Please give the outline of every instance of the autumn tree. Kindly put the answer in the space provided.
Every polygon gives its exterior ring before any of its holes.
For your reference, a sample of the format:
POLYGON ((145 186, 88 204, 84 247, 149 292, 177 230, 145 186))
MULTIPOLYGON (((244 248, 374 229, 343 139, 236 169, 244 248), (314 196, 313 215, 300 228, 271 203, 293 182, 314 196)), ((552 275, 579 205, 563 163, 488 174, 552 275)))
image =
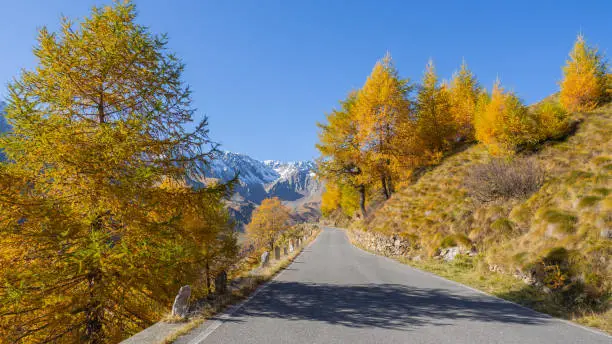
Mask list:
POLYGON ((459 70, 453 76, 450 81, 448 89, 450 104, 450 111, 455 123, 458 137, 462 140, 469 141, 474 140, 474 133, 473 120, 481 88, 475 76, 469 69, 464 60, 459 70))
POLYGON ((532 142, 537 140, 532 134, 534 130, 534 122, 527 108, 517 96, 512 92, 504 90, 499 79, 494 84, 490 97, 482 97, 474 119, 475 135, 477 140, 487 145, 490 151, 495 154, 503 154, 512 153, 516 147, 526 143, 532 142))
POLYGON ((438 78, 435 72, 434 62, 430 60, 427 66, 423 77, 422 84, 418 91, 416 104, 417 112, 417 128, 424 155, 428 157, 428 161, 434 162, 438 161, 444 151, 451 147, 456 134, 455 124, 451 112, 451 103, 450 94, 447 87, 439 84, 438 78))
POLYGON ((561 83, 560 103, 569 111, 586 111, 591 110, 597 106, 607 98, 606 92, 607 86, 607 66, 604 57, 594 48, 588 46, 583 36, 579 34, 563 70, 564 77, 561 83))
POLYGON ((224 184, 192 190, 164 186, 200 176, 214 149, 208 137, 206 121, 201 122, 191 133, 185 130, 193 115, 189 90, 181 80, 183 66, 178 59, 167 51, 165 37, 153 35, 143 26, 136 24, 134 4, 119 2, 113 6, 94 8, 92 14, 76 25, 65 19, 58 34, 41 28, 34 52, 38 62, 35 69, 24 72, 9 85, 9 95, 6 117, 13 131, 0 137, 0 147, 8 158, 0 167, 0 337, 10 342, 65 343, 91 343, 116 342, 156 321, 169 304, 179 285, 194 282, 204 266, 202 241, 223 230, 210 228, 227 225, 220 203, 230 192, 224 184), (187 222, 188 216, 207 221, 196 226, 187 222))
POLYGON ((324 193, 326 211, 331 211, 337 207, 343 202, 341 198, 359 193, 359 208, 363 217, 366 213, 366 200, 367 190, 371 182, 363 169, 365 162, 365 152, 361 148, 358 138, 356 113, 355 108, 357 92, 350 93, 348 98, 340 103, 341 107, 333 111, 326 116, 326 123, 318 123, 319 131, 319 141, 316 146, 321 155, 317 160, 318 174, 329 186, 324 193), (348 188, 353 188, 356 192, 351 192, 348 188), (346 192, 341 192, 343 188, 346 192))
POLYGON ((388 200, 394 189, 394 183, 397 181, 402 164, 397 146, 393 145, 397 132, 397 128, 404 122, 410 121, 410 113, 411 105, 408 95, 412 88, 408 80, 400 78, 397 71, 392 62, 391 56, 387 54, 381 61, 377 62, 364 85, 359 91, 355 103, 356 137, 362 152, 366 152, 366 158, 362 176, 366 176, 370 179, 378 180, 384 196, 388 200))
POLYGON ((248 237, 256 244, 267 248, 272 252, 276 241, 281 233, 289 227, 290 216, 290 212, 288 208, 282 204, 278 198, 273 198, 268 198, 263 200, 260 206, 255 209, 252 216, 251 221, 246 227, 248 237))

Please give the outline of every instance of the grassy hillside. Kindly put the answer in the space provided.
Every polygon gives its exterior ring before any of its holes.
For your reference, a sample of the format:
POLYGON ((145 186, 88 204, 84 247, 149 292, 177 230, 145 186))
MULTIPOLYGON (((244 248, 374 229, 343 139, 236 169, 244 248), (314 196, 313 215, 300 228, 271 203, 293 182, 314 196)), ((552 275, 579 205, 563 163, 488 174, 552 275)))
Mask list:
MULTIPOLYGON (((546 142, 535 149, 524 151, 514 158, 520 168, 521 161, 533 161, 544 177, 542 186, 527 197, 502 197, 485 202, 474 197, 466 182, 480 165, 487 163, 493 159, 482 144, 473 145, 447 158, 438 166, 426 172, 414 183, 400 190, 368 219, 357 225, 367 230, 398 237, 409 243, 406 257, 424 259, 435 257, 443 248, 457 246, 477 250, 479 254, 473 260, 479 262, 482 270, 520 277, 551 296, 551 301, 559 307, 549 313, 569 317, 576 313, 595 312, 604 313, 608 310, 612 278, 612 198, 610 194, 612 169, 612 103, 591 112, 575 115, 577 122, 576 131, 562 139, 546 142)), ((604 317, 610 320, 610 311, 604 317)))

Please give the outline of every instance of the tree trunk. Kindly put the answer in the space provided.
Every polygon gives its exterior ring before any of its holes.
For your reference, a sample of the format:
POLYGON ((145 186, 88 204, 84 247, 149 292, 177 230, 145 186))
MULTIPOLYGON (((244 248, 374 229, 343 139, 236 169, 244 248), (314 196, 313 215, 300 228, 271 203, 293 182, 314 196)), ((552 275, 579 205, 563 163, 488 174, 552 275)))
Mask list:
POLYGON ((207 258, 205 265, 205 276, 206 292, 207 294, 210 293, 210 268, 208 259, 207 258))
POLYGON ((85 324, 86 330, 84 341, 89 344, 96 344, 103 343, 102 326, 103 312, 100 301, 97 297, 95 290, 100 282, 101 275, 99 270, 96 269, 88 275, 89 300, 85 310, 85 324))
POLYGON ((387 201, 390 197, 390 194, 389 187, 387 183, 387 179, 385 175, 382 175, 381 179, 383 195, 387 201))
POLYGON ((362 215, 363 219, 367 215, 365 206, 366 198, 365 186, 364 185, 360 185, 358 188, 359 196, 360 194, 360 199, 359 204, 360 202, 360 208, 362 215))

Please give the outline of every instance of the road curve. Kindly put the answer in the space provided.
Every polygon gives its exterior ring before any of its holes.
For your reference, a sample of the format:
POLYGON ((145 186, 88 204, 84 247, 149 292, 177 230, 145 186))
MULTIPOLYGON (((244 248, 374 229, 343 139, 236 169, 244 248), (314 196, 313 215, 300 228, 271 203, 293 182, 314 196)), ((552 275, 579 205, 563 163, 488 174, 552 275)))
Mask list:
POLYGON ((225 314, 214 320, 210 320, 175 342, 181 344, 248 343, 451 343, 587 343, 591 344, 612 343, 612 337, 549 317, 417 270, 383 257, 373 255, 351 246, 343 230, 326 228, 312 244, 284 271, 231 314, 225 314))

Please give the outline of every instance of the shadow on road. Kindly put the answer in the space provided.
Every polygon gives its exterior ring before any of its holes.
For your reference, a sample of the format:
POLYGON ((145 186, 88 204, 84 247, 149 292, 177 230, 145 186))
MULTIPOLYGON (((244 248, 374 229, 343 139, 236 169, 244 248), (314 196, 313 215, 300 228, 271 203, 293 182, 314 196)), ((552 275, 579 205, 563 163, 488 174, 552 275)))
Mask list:
POLYGON ((253 299, 243 308, 226 321, 243 321, 245 317, 264 317, 314 321, 356 328, 372 327, 403 330, 410 330, 415 327, 432 324, 442 326, 461 320, 526 324, 540 324, 550 321, 547 317, 483 295, 458 295, 444 289, 422 289, 392 284, 378 284, 350 286, 275 281, 263 292, 253 299))

